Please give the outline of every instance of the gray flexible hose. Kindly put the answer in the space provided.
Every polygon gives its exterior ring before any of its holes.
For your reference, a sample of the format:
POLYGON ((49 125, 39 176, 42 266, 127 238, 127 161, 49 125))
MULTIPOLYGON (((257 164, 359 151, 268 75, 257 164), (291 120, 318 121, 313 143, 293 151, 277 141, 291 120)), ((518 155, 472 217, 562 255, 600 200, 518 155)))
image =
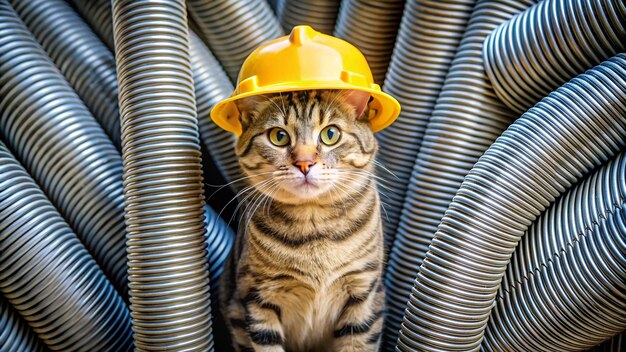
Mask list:
MULTIPOLYGON (((406 4, 385 82, 383 90, 398 99, 402 108, 399 118, 390 126, 377 134, 379 144, 378 161, 390 171, 379 170, 381 181, 381 191, 387 195, 382 200, 386 203, 384 220, 386 244, 389 249, 395 236, 409 180, 427 123, 433 110, 448 71, 464 32, 476 0, 461 1, 457 0, 440 1, 424 0, 409 0, 406 4)), ((402 314, 390 315, 388 319, 396 319, 394 331, 398 332, 402 314)), ((406 302, 401 302, 398 308, 403 310, 406 302)), ((391 339, 394 345, 396 339, 391 339)))
POLYGON ((124 189, 126 217, 129 284, 134 337, 136 350, 211 350, 213 346, 205 230, 203 222, 203 184, 193 82, 189 52, 189 35, 186 18, 185 1, 154 2, 149 0, 115 0, 112 7, 122 129, 122 152, 124 163, 124 189))
POLYGON ((248 55, 261 44, 281 36, 283 32, 277 19, 266 0, 250 0, 246 1, 234 0, 189 0, 188 2, 192 18, 202 31, 200 36, 206 43, 224 67, 232 82, 236 81, 241 66, 248 55))
POLYGON ((334 30, 334 35, 345 40, 354 45, 364 54, 372 71, 376 83, 382 86, 390 60, 404 8, 404 0, 390 0, 386 1, 370 0, 343 0, 341 4, 337 21, 334 30))
POLYGON ((27 324, 4 298, 0 295, 0 351, 7 352, 44 352, 44 346, 38 338, 27 324))
POLYGON ((122 161, 119 154, 107 136, 82 102, 47 56, 6 0, 2 0, 2 10, 0 14, 0 135, 55 205, 120 292, 126 294, 126 258, 122 184, 122 161))
MULTIPOLYGON (((121 297, 110 283, 77 237, 24 169, 9 152, 4 144, 0 144, 0 242, 0 290, 50 349, 62 351, 87 351, 97 349, 101 351, 126 351, 132 349, 132 344, 129 312, 121 297)), ((0 0, 0 12, 3 16, 9 4, 0 0)))
POLYGON ((501 23, 534 4, 536 0, 479 0, 475 6, 464 34, 427 125, 411 175, 393 245, 389 257, 385 281, 389 293, 387 297, 388 314, 386 339, 393 342, 400 327, 397 317, 403 316, 413 283, 413 279, 420 267, 439 223, 465 176, 482 154, 517 116, 508 111, 495 95, 485 75, 482 60, 482 44, 487 35, 501 23))
POLYGON ((119 113, 117 101, 117 85, 115 71, 115 59, 113 55, 101 41, 66 2, 61 0, 10 0, 12 6, 52 59, 62 73, 93 114, 118 149, 121 145, 119 122, 119 113))
POLYGON ((487 37, 483 51, 486 72, 498 97, 510 108, 517 113, 522 113, 550 92, 563 84, 576 75, 599 64, 603 61, 626 49, 626 5, 623 0, 545 0, 500 26, 487 37))
POLYGON ((447 211, 431 244, 415 281, 407 308, 398 342, 398 350, 405 351, 419 349, 478 350, 501 281, 508 263, 521 237, 536 217, 562 193, 595 167, 599 166, 626 146, 626 94, 626 54, 620 54, 610 60, 579 76, 549 95, 510 126, 484 154, 468 174, 447 211))
POLYGON ((332 35, 339 10, 341 0, 310 0, 306 1, 298 0, 279 0, 277 3, 276 13, 279 21, 283 29, 286 33, 290 33, 293 28, 298 25, 308 25, 320 32, 330 35, 332 35))
POLYGON ((204 221, 207 232, 207 237, 206 242, 208 247, 207 249, 210 254, 209 259, 209 269, 211 285, 211 296, 217 299, 218 295, 217 291, 219 279, 223 271, 223 265, 229 255, 234 243, 235 235, 234 231, 230 228, 224 220, 220 218, 216 212, 206 205, 204 208, 204 221))
POLYGON ((492 311, 482 348, 487 351, 500 351, 508 349, 540 351, 575 351, 586 350, 619 333, 626 327, 626 158, 623 151, 614 159, 600 168, 562 196, 536 220, 524 235, 513 255, 497 298, 497 306, 492 311))

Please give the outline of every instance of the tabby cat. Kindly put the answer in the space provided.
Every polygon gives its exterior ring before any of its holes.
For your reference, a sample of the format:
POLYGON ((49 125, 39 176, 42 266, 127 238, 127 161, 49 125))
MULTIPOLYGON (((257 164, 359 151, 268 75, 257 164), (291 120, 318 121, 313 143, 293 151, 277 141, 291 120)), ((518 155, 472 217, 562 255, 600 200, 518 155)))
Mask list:
POLYGON ((233 337, 233 343, 237 351, 376 351, 378 347, 383 323, 384 295, 381 276, 383 265, 383 240, 379 199, 374 171, 374 161, 377 145, 366 116, 369 94, 357 91, 310 90, 247 98, 238 102, 243 131, 236 145, 237 155, 249 185, 241 193, 243 213, 236 246, 226 267, 222 287, 222 308, 233 337))

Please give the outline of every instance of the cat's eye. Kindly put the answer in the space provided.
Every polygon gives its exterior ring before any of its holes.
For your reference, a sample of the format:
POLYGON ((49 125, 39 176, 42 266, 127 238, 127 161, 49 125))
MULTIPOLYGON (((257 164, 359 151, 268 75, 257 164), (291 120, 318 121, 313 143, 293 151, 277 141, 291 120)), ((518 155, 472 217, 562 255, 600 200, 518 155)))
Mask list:
POLYGON ((272 144, 273 144, 280 147, 285 146, 291 141, 287 132, 281 128, 272 128, 268 133, 268 138, 272 144))
POLYGON ((320 140, 325 144, 330 146, 335 144, 340 140, 341 134, 339 128, 333 125, 325 127, 321 132, 320 135, 320 140))

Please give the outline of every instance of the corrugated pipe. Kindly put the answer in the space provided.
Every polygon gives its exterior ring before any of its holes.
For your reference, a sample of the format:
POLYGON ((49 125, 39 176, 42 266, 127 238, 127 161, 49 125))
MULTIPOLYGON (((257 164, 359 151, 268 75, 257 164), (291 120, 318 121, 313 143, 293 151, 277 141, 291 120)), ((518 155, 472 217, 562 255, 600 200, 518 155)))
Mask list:
POLYGON ((7 352, 44 352, 44 346, 28 325, 18 314, 8 302, 0 294, 0 351, 7 352))
POLYGON ((497 95, 507 106, 517 113, 522 113, 550 92, 563 84, 576 75, 597 65, 608 58, 626 49, 626 6, 623 0, 545 0, 500 26, 487 37, 483 50, 486 71, 497 95))
MULTIPOLYGON (((4 145, 0 144, 0 242, 0 290, 50 349, 61 351, 87 351, 97 349, 103 351, 126 351, 132 349, 131 329, 128 308, 79 240, 23 167, 17 162, 4 145)), ((4 23, 9 6, 6 1, 0 0, 0 13, 4 23)))
POLYGON ((621 332, 626 325, 626 159, 623 152, 571 189, 538 218, 524 235, 513 255, 486 330, 482 349, 488 351, 502 351, 508 349, 534 351, 573 351, 586 350, 621 332))
POLYGON ((402 326, 397 349, 401 351, 412 351, 416 349, 478 350, 501 281, 511 256, 521 237, 535 219, 560 195, 593 169, 615 155, 626 146, 626 94, 626 54, 621 54, 576 78, 549 95, 510 126, 485 153, 468 174, 445 214, 415 281, 402 326))
POLYGON ((343 0, 341 4, 337 21, 334 30, 334 35, 347 41, 359 48, 366 58, 370 66, 376 83, 382 85, 390 60, 404 8, 404 0, 390 0, 386 1, 370 0, 343 0))
POLYGON ((465 176, 483 153, 517 116, 508 111, 494 94, 485 74, 482 62, 482 44, 487 35, 501 23, 534 4, 536 0, 480 0, 475 6, 458 50, 448 72, 442 89, 428 123, 410 178, 394 242, 389 257, 385 281, 389 293, 387 297, 388 315, 386 340, 394 341, 400 328, 397 318, 403 315, 413 284, 413 278, 418 271, 442 217, 465 176))
POLYGON ((188 2, 192 18, 202 31, 200 36, 206 43, 224 67, 232 82, 236 81, 241 66, 248 55, 261 44, 281 36, 284 34, 276 17, 268 4, 265 0, 251 0, 247 1, 233 0, 214 0, 210 1, 200 0, 189 0, 188 2))
MULTIPOLYGON (((390 248, 395 235, 411 173, 427 123, 434 108, 445 78, 458 47, 476 0, 459 1, 455 0, 442 1, 420 0, 409 0, 406 4, 383 88, 384 91, 397 98, 403 108, 400 115, 392 125, 377 134, 379 144, 378 161, 389 170, 379 169, 379 176, 383 178, 381 191, 387 195, 382 200, 386 203, 384 229, 387 247, 390 248)), ((402 313, 388 317, 397 321, 394 329, 397 333, 402 313)), ((398 312, 405 307, 406 299, 398 308, 398 312)), ((416 274, 412 271, 409 276, 416 274)))
POLYGON ((298 25, 308 25, 316 30, 329 35, 332 35, 339 10, 341 0, 311 0, 307 1, 295 0, 278 0, 276 11, 278 19, 283 29, 286 33, 290 33, 293 28, 298 25))
POLYGON ((592 352, 623 352, 626 348, 626 340, 624 337, 624 331, 622 333, 606 341, 590 350, 592 352))
POLYGON ((230 253, 234 244, 235 233, 219 215, 214 210, 207 206, 204 206, 204 221, 207 232, 207 237, 206 242, 208 247, 209 257, 209 268, 211 287, 211 297, 217 300, 218 294, 217 290, 219 279, 223 271, 223 265, 230 253))
POLYGON ((213 345, 205 230, 203 222, 203 208, 204 203, 200 148, 190 58, 186 8, 183 0, 163 2, 128 0, 114 0, 113 5, 113 23, 117 64, 122 133, 122 152, 124 163, 124 188, 126 220, 129 284, 134 337, 136 350, 211 350, 213 345))
POLYGON ((122 160, 108 137, 38 44, 6 0, 2 0, 0 23, 0 135, 71 226, 121 294, 126 295, 126 259, 122 179, 122 160))

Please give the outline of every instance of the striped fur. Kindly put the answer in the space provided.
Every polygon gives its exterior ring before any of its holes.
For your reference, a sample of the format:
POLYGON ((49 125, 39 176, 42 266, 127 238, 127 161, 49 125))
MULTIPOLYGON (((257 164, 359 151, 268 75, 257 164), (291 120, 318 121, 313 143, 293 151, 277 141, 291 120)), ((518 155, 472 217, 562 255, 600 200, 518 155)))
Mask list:
POLYGON ((366 120, 356 117, 357 108, 352 104, 347 92, 327 91, 303 91, 250 99, 239 104, 244 131, 237 144, 237 152, 249 186, 240 194, 243 210, 237 245, 226 266, 222 288, 222 307, 237 351, 377 351, 382 330, 384 295, 381 276, 383 264, 383 241, 379 199, 373 167, 377 144, 366 120), (269 143, 267 131, 275 127, 283 128, 292 137, 289 145, 280 148, 269 143), (341 139, 336 145, 327 146, 319 141, 319 132, 328 125, 336 125, 341 131, 341 139), (316 162, 306 176, 293 164, 301 150, 309 150, 316 162), (317 185, 302 183, 307 176, 317 185))

